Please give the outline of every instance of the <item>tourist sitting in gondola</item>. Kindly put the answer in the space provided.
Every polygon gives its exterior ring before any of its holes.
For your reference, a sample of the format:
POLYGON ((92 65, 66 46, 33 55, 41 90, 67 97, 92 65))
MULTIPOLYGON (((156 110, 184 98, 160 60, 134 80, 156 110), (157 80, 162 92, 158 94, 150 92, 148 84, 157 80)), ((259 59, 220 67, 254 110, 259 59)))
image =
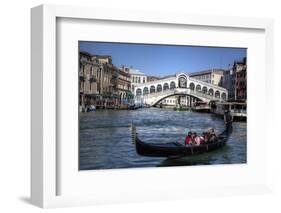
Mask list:
POLYGON ((207 140, 207 133, 205 132, 204 131, 200 137, 200 144, 205 144, 207 140))
POLYGON ((185 146, 192 145, 198 146, 201 145, 215 142, 217 139, 217 137, 215 133, 213 128, 210 128, 207 132, 203 132, 202 135, 197 135, 197 133, 195 132, 188 132, 188 134, 185 139, 185 146))
POLYGON ((188 134, 185 139, 185 144, 186 146, 192 144, 192 133, 190 132, 188 132, 188 134))
POLYGON ((200 135, 199 137, 195 131, 194 134, 194 145, 199 146, 201 142, 200 135))
POLYGON ((191 139, 191 141, 190 145, 195 145, 195 141, 196 133, 194 132, 192 132, 191 139))
POLYGON ((207 138, 206 143, 212 143, 216 141, 217 139, 217 137, 215 133, 213 128, 212 128, 208 129, 208 130, 206 134, 206 140, 207 138))

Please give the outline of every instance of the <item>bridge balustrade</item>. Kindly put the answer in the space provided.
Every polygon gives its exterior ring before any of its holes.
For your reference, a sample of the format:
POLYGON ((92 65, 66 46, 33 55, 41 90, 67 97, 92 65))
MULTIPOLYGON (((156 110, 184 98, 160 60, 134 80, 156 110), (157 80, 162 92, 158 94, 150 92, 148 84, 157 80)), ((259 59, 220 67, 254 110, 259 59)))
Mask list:
POLYGON ((175 89, 163 90, 161 92, 157 92, 146 94, 148 95, 143 95, 143 97, 155 97, 165 95, 172 94, 172 91, 175 94, 179 94, 194 95, 199 97, 203 97, 212 100, 222 100, 222 97, 215 97, 215 95, 210 95, 201 91, 192 90, 190 89, 174 88, 175 89))

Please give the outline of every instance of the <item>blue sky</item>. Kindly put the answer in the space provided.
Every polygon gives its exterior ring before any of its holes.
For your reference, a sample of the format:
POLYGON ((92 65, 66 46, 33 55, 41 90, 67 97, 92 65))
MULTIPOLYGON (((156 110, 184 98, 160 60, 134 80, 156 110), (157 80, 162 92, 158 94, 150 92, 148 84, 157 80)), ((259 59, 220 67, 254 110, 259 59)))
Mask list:
POLYGON ((80 51, 85 51, 92 54, 103 55, 111 55, 114 66, 120 67, 123 65, 130 66, 143 72, 147 75, 163 76, 173 74, 180 71, 188 72, 192 72, 216 68, 227 69, 230 63, 232 65, 235 60, 240 60, 244 57, 246 57, 247 51, 245 48, 228 48, 206 47, 186 46, 164 45, 139 44, 117 43, 95 42, 88 42, 80 41, 80 51))

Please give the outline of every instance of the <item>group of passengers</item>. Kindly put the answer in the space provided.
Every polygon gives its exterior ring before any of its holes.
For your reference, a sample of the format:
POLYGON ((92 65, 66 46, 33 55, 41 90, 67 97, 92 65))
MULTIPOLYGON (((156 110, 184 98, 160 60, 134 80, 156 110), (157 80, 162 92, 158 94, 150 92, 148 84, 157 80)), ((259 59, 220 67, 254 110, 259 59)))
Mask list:
POLYGON ((213 128, 210 128, 207 132, 203 132, 202 135, 197 135, 197 133, 195 132, 188 132, 188 134, 185 139, 185 145, 194 145, 198 146, 202 144, 207 144, 215 142, 217 139, 217 137, 215 133, 213 128))

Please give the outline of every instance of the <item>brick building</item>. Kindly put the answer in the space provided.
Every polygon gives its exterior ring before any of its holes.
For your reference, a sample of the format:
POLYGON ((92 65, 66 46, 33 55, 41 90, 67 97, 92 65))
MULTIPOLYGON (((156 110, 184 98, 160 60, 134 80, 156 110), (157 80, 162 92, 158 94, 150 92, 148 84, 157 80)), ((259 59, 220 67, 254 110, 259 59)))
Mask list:
POLYGON ((244 59, 240 61, 235 61, 232 67, 232 68, 224 73, 223 87, 224 87, 228 90, 228 94, 229 100, 233 100, 234 101, 238 100, 245 101, 247 98, 247 67, 246 58, 242 58, 244 59))

